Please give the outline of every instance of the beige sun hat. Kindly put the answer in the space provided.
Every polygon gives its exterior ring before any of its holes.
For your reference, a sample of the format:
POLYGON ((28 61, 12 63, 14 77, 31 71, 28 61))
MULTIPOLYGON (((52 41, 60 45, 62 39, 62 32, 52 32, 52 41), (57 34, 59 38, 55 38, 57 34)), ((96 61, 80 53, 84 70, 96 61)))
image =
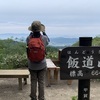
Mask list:
POLYGON ((41 25, 41 31, 44 32, 45 32, 45 27, 42 23, 41 25))
POLYGON ((33 24, 32 22, 31 26, 28 27, 28 30, 31 31, 40 31, 45 32, 45 26, 43 24, 42 25, 40 21, 33 21, 33 24), (33 28, 33 29, 32 30, 32 28, 33 28))
POLYGON ((41 31, 41 22, 39 21, 33 21, 33 24, 32 22, 31 26, 28 27, 28 30, 37 32, 40 31, 41 31))

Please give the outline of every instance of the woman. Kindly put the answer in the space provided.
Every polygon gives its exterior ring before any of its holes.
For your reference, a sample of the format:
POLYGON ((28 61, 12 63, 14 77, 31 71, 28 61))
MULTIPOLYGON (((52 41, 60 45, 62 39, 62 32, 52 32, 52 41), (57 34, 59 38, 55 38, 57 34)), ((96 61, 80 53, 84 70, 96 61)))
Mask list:
MULTIPOLYGON (((30 93, 31 100, 37 100, 37 94, 36 96, 37 92, 37 82, 38 84, 38 100, 45 100, 44 93, 44 82, 46 70, 47 69, 46 66, 47 68, 46 63, 46 58, 44 58, 41 62, 37 63, 33 62, 28 59, 28 67, 30 72, 31 78, 31 95, 30 93)), ((45 47, 47 46, 49 41, 48 42, 48 38, 47 35, 41 35, 41 33, 42 29, 41 31, 43 24, 42 25, 40 21, 33 21, 33 22, 29 28, 28 28, 31 32, 29 36, 28 35, 26 42, 27 40, 27 45, 29 42, 31 37, 34 38, 39 38, 41 36, 43 43, 45 47)))

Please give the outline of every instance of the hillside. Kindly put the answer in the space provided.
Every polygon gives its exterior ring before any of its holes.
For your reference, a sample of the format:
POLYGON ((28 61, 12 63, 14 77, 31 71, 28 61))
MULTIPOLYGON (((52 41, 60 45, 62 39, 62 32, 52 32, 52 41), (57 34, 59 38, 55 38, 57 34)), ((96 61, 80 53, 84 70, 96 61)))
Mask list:
MULTIPOLYGON (((27 67, 27 62, 26 47, 26 43, 21 41, 17 42, 19 41, 15 41, 11 39, 8 39, 4 40, 0 40, 0 69, 10 69, 14 68, 27 67)), ((63 48, 61 47, 48 46, 46 50, 47 52, 47 53, 46 57, 49 58, 54 59, 52 60, 57 60, 58 58, 58 49, 63 48)), ((92 42, 92 45, 95 46, 100 46, 100 37, 95 37, 92 42)), ((76 43, 71 46, 78 46, 78 42, 76 42, 76 43)))
POLYGON ((78 41, 78 38, 66 38, 62 37, 58 37, 56 38, 50 38, 50 45, 55 46, 70 46, 78 41))
MULTIPOLYGON (((20 42, 12 40, 13 39, 8 39, 4 40, 0 40, 0 68, 3 69, 10 69, 14 68, 27 67, 27 59, 26 48, 26 44, 25 42, 21 42, 20 40, 20 42)), ((49 47, 48 45, 47 50, 47 56, 46 54, 47 58, 56 59, 57 59, 58 54, 57 50, 58 52, 58 49, 54 47, 49 47)))
POLYGON ((24 48, 26 48, 26 44, 22 42, 14 41, 12 39, 8 39, 6 40, 0 40, 0 68, 3 69, 7 69, 18 68, 22 66, 23 68, 23 66, 27 66, 26 55, 25 51, 26 53, 26 49, 24 48))
MULTIPOLYGON (((92 40, 92 46, 100 46, 100 37, 94 37, 92 40)), ((79 46, 79 42, 78 41, 71 46, 79 46)))

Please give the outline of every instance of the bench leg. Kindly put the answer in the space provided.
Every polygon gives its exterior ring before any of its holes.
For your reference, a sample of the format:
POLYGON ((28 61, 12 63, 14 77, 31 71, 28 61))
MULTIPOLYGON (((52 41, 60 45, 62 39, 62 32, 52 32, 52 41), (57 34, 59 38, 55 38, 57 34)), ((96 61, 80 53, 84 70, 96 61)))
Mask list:
POLYGON ((48 68, 47 73, 47 77, 46 75, 47 79, 46 77, 47 81, 47 87, 50 87, 50 76, 51 78, 50 73, 51 72, 48 68))
POLYGON ((58 77, 60 68, 58 66, 54 71, 54 78, 57 82, 58 81, 58 77))
POLYGON ((24 85, 28 84, 27 83, 27 78, 24 78, 24 85))
POLYGON ((67 80, 67 84, 70 85, 72 84, 72 80, 67 80))
POLYGON ((58 78, 58 69, 55 69, 54 72, 54 80, 55 78, 57 82, 58 78))
POLYGON ((22 78, 18 78, 19 86, 19 90, 22 90, 22 78))

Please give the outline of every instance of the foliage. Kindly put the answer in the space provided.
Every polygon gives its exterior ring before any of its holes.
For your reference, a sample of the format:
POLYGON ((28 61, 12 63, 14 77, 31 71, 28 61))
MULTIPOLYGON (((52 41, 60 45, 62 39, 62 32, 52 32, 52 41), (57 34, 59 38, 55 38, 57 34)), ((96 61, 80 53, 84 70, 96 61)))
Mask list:
MULTIPOLYGON (((27 62, 26 47, 26 43, 22 41, 18 42, 19 41, 14 41, 13 39, 9 39, 9 38, 5 40, 0 40, 0 68, 3 69, 9 69, 16 68, 25 67, 27 66, 27 62)), ((51 59, 53 60, 57 60, 58 58, 58 49, 62 48, 60 47, 61 48, 57 47, 48 46, 46 50, 47 55, 46 56, 46 57, 51 59)), ((92 41, 92 45, 95 46, 100 46, 100 37, 95 37, 92 41)), ((78 46, 79 44, 79 42, 76 42, 76 43, 71 46, 78 46)))
POLYGON ((75 43, 72 45, 74 47, 79 46, 79 41, 75 43))
POLYGON ((16 54, 12 55, 7 55, 5 58, 4 56, 1 62, 0 67, 2 69, 10 69, 23 67, 27 67, 26 55, 24 54, 22 55, 16 54))
POLYGON ((48 46, 46 50, 47 54, 46 56, 47 58, 56 59, 58 58, 58 49, 56 47, 48 46))
POLYGON ((72 99, 73 100, 78 100, 78 97, 77 96, 73 96, 72 99))
POLYGON ((95 46, 100 46, 100 37, 95 37, 92 41, 92 45, 95 46))
MULTIPOLYGON (((11 69, 16 68, 25 67, 27 66, 27 62, 26 47, 26 43, 22 42, 24 41, 17 42, 19 41, 15 41, 11 39, 6 39, 8 40, 0 40, 0 69, 11 69)), ((58 58, 57 55, 58 57, 57 52, 58 54, 58 50, 57 48, 48 46, 46 51, 47 53, 47 58, 56 59, 58 58)))
POLYGON ((22 67, 27 66, 27 60, 26 57, 27 59, 26 55, 26 51, 25 47, 26 49, 26 44, 22 42, 13 41, 12 39, 9 39, 5 40, 0 40, 0 68, 3 69, 9 69, 22 67))
POLYGON ((11 55, 16 53, 21 54, 23 54, 23 51, 25 53, 26 44, 22 42, 13 41, 12 39, 9 39, 5 40, 0 40, 0 50, 1 52, 0 53, 4 55, 5 53, 5 55, 10 54, 11 54, 11 55))
MULTIPOLYGON (((92 39, 92 46, 100 46, 100 37, 96 37, 92 39)), ((79 46, 79 41, 75 43, 71 46, 79 46)))

